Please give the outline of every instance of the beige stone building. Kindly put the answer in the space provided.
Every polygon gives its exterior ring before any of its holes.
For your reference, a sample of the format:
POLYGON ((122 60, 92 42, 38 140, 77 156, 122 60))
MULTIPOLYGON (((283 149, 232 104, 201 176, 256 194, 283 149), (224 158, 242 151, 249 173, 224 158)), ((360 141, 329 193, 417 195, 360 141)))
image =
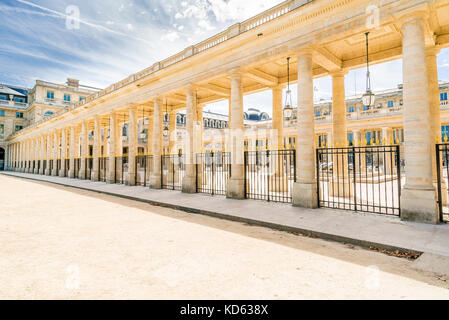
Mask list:
MULTIPOLYGON (((224 100, 229 101, 229 117, 223 149, 229 153, 229 166, 218 165, 226 174, 220 181, 228 198, 243 199, 262 194, 274 197, 273 193, 289 193, 285 198, 294 205, 309 208, 327 206, 350 210, 400 214, 402 219, 436 223, 442 219, 436 185, 441 186, 437 174, 435 146, 445 120, 444 104, 439 86, 436 58, 441 49, 449 46, 449 0, 403 0, 374 2, 366 0, 289 0, 246 21, 234 25, 213 37, 192 46, 72 105, 51 117, 38 121, 8 138, 7 167, 14 170, 106 181, 113 184, 121 174, 121 181, 132 186, 142 179, 142 169, 150 187, 158 189, 178 179, 178 190, 187 193, 198 192, 207 179, 198 179, 198 164, 194 161, 203 150, 203 107, 209 103, 224 100), (362 101, 367 110, 360 109, 360 102, 345 97, 345 75, 351 70, 402 58, 403 74, 402 99, 392 99, 389 92, 380 93, 375 103, 367 80, 367 91, 362 101), (245 127, 243 96, 270 89, 273 94, 273 122, 259 125, 259 129, 245 127), (167 125, 163 118, 175 119, 180 110, 185 110, 186 117, 182 164, 178 171, 183 173, 174 178, 175 166, 163 161, 172 148, 164 143, 175 130, 174 121, 167 125), (294 138, 294 152, 258 153, 254 156, 246 151, 245 142, 267 136, 272 150, 281 149, 286 137, 294 138), (332 103, 324 102, 315 107, 313 79, 325 76, 332 77, 332 103), (296 121, 283 101, 283 88, 293 84, 297 86, 298 102, 296 121), (142 147, 148 157, 144 166, 138 160, 142 147), (356 146, 347 150, 349 133, 356 146), (317 147, 326 140, 329 147, 323 152, 317 147), (289 119, 285 125, 283 110, 289 119), (329 199, 322 200, 325 191, 329 199), (109 160, 104 166, 103 157, 109 160), (261 134, 264 129, 273 129, 261 134)), ((205 165, 205 174, 217 167, 205 165)))

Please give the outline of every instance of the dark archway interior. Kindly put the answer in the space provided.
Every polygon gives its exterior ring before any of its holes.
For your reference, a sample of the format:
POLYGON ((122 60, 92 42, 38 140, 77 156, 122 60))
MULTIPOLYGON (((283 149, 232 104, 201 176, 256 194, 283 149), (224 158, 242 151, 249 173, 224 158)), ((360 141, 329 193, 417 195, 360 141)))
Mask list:
POLYGON ((2 148, 0 148, 0 171, 3 171, 4 170, 5 150, 2 148))

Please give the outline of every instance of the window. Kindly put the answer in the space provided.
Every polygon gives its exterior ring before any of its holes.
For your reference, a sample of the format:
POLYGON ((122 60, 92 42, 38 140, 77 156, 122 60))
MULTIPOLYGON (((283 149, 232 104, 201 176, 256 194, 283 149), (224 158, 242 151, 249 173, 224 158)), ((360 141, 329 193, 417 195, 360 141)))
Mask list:
POLYGON ((52 91, 47 91, 47 99, 51 99, 54 100, 54 92, 52 91))
POLYGON ((15 127, 15 131, 19 131, 23 129, 23 126, 21 125, 16 125, 15 127))
POLYGON ((355 107, 354 106, 350 106, 348 109, 349 114, 350 113, 353 113, 355 111, 355 107))
POLYGON ((86 98, 84 97, 80 97, 79 100, 80 101, 84 100, 86 98))
POLYGON ((317 117, 319 117, 321 115, 321 111, 320 110, 316 110, 315 115, 317 117))
POLYGON ((394 107, 394 101, 393 100, 389 100, 388 103, 388 108, 390 108, 394 107))
POLYGON ((16 118, 23 119, 24 117, 24 116, 23 112, 16 112, 16 118))
POLYGON ((347 136, 348 136, 348 140, 349 146, 354 146, 354 134, 353 132, 349 132, 347 136))
POLYGON ((2 138, 3 140, 4 136, 4 124, 0 124, 0 138, 2 138))
POLYGON ((5 95, 0 95, 0 100, 8 100, 7 96, 5 95))
POLYGON ((13 100, 15 100, 15 102, 20 103, 25 103, 25 99, 23 98, 17 97, 13 100))
POLYGON ((44 117, 46 117, 50 116, 54 114, 54 112, 50 111, 48 111, 44 113, 44 117))
POLYGON ((363 111, 365 111, 369 110, 369 107, 367 106, 363 106, 363 111))
POLYGON ((68 94, 64 94, 64 101, 69 102, 71 101, 71 96, 68 94))
POLYGON ((443 101, 447 101, 448 99, 448 93, 446 92, 442 93, 440 93, 440 100, 443 101))
POLYGON ((5 117, 5 110, 0 110, 0 115, 1 117, 5 117))

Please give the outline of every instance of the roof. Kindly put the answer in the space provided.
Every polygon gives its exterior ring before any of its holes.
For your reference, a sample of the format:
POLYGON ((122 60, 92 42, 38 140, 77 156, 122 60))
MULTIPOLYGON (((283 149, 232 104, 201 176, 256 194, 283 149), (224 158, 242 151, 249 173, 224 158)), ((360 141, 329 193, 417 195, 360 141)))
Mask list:
POLYGON ((25 96, 25 95, 21 93, 6 86, 2 85, 0 85, 0 93, 11 95, 21 96, 25 96))

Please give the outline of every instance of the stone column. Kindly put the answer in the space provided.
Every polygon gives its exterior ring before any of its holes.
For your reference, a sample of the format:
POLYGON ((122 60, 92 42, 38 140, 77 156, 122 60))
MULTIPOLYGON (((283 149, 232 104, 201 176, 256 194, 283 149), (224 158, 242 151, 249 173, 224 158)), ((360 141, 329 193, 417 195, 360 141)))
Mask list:
POLYGON ((161 152, 162 129, 163 121, 162 103, 161 98, 157 97, 154 102, 153 125, 153 140, 152 148, 153 156, 153 170, 150 179, 150 188, 155 189, 162 189, 162 184, 161 152))
POLYGON ((228 126, 226 130, 226 152, 231 152, 231 133, 230 135, 231 129, 230 131, 231 123, 231 100, 229 97, 228 102, 228 126))
POLYGON ((128 146, 128 178, 126 184, 130 186, 136 186, 136 176, 137 172, 136 163, 136 157, 138 149, 137 134, 138 125, 137 112, 137 108, 132 105, 129 109, 129 123, 128 146))
POLYGON ((75 178, 75 159, 76 147, 75 140, 76 126, 72 125, 70 128, 70 137, 69 146, 70 150, 69 159, 69 170, 68 174, 69 178, 75 178))
POLYGON ((433 223, 437 223, 439 219, 435 189, 432 182, 432 144, 435 143, 429 126, 431 122, 430 113, 428 74, 426 62, 425 41, 424 33, 425 25, 423 14, 419 13, 404 17, 402 23, 403 45, 403 78, 404 86, 403 90, 404 110, 404 134, 406 173, 406 183, 403 188, 401 196, 401 218, 405 220, 433 223))
MULTIPOLYGON (((152 146, 153 144, 153 136, 154 138, 153 131, 153 118, 150 113, 150 115, 148 115, 148 123, 147 127, 148 131, 147 146, 147 155, 152 156, 153 156, 152 146)), ((147 175, 146 180, 149 181, 151 180, 151 176, 153 169, 153 163, 152 158, 146 158, 148 159, 147 168, 147 175)))
POLYGON ((61 131, 61 165, 59 173, 60 178, 61 177, 65 177, 65 174, 66 164, 65 160, 67 156, 67 135, 66 128, 63 128, 61 131))
MULTIPOLYGON (((441 113, 439 84, 438 80, 437 55, 440 51, 442 49, 436 46, 426 48, 426 62, 428 74, 428 82, 430 110, 430 124, 431 136, 436 140, 441 140, 441 124, 440 113, 441 113)), ((436 190, 438 190, 436 159, 436 152, 435 143, 433 143, 431 152, 432 156, 432 179, 436 190)), ((448 191, 445 179, 441 179, 441 193, 443 206, 448 204, 448 191)))
MULTIPOLYGON (((332 143, 335 148, 344 148, 348 146, 347 134, 346 115, 345 82, 345 71, 339 71, 331 74, 332 76, 333 91, 332 112, 332 135, 333 139, 332 143)), ((348 174, 348 164, 347 157, 341 154, 341 155, 333 155, 333 176, 334 186, 329 186, 329 192, 331 196, 348 197, 350 196, 351 183, 348 174)))
POLYGON ((46 165, 45 174, 46 176, 50 176, 51 175, 50 162, 50 161, 52 157, 52 152, 51 135, 49 132, 47 135, 46 155, 47 164, 46 165))
POLYGON ((297 181, 294 185, 292 194, 294 206, 309 208, 317 208, 317 192, 315 166, 315 147, 314 143, 315 129, 315 122, 313 93, 312 52, 305 51, 298 54, 298 108, 297 135, 298 139, 297 144, 297 181))
POLYGON ((197 121, 197 102, 195 94, 195 89, 193 86, 189 86, 186 91, 186 127, 185 146, 186 144, 185 161, 186 173, 183 179, 182 184, 182 192, 187 193, 196 193, 197 189, 196 181, 196 177, 195 158, 197 151, 198 144, 197 141, 199 134, 199 130, 197 121))
POLYGON ((231 73, 231 107, 230 138, 231 166, 231 176, 228 180, 226 194, 227 198, 238 199, 245 199, 245 181, 244 158, 244 116, 243 95, 242 76, 240 70, 233 70, 231 73))
POLYGON ((109 164, 106 181, 109 185, 115 183, 116 171, 116 160, 115 162, 118 141, 119 139, 119 132, 117 119, 117 115, 114 111, 110 115, 110 129, 109 138, 108 145, 109 143, 108 150, 109 154, 108 155, 109 160, 109 164))
MULTIPOLYGON (((284 86, 280 85, 272 88, 272 111, 273 115, 271 140, 272 150, 283 150, 284 144, 284 126, 283 103, 282 99, 283 97, 283 90, 284 86)), ((281 153, 278 156, 274 156, 273 159, 277 159, 272 163, 276 164, 275 172, 274 170, 272 178, 270 185, 274 190, 273 191, 281 192, 285 192, 288 188, 288 177, 284 177, 284 160, 281 153)))
POLYGON ((175 154, 176 152, 176 140, 177 136, 176 135, 176 114, 177 114, 176 110, 171 110, 169 113, 169 154, 175 154))
POLYGON ((52 174, 53 176, 57 176, 59 174, 58 169, 57 163, 59 158, 60 158, 59 149, 59 137, 58 130, 55 130, 55 131, 53 135, 53 170, 52 174))
POLYGON ((40 138, 38 137, 33 140, 33 154, 34 164, 33 173, 35 174, 39 174, 39 166, 41 158, 40 149, 40 138))
POLYGON ((88 153, 88 121, 83 121, 81 124, 81 145, 80 166, 79 174, 78 178, 81 179, 85 179, 86 171, 86 160, 88 153))
POLYGON ((101 122, 100 124, 101 119, 99 115, 94 118, 94 133, 93 154, 93 163, 91 176, 91 180, 97 182, 99 181, 99 163, 101 140, 101 122))
POLYGON ((40 147, 39 154, 40 160, 39 173, 40 175, 44 175, 45 174, 44 165, 44 161, 46 161, 46 156, 45 135, 41 135, 40 140, 40 147))
MULTIPOLYGON (((384 156, 381 155, 383 159, 381 160, 383 163, 383 174, 389 176, 393 176, 396 172, 394 171, 395 165, 395 155, 392 149, 390 148, 386 148, 385 151, 387 151, 384 155, 384 156)), ((393 136, 393 129, 389 127, 383 127, 382 130, 382 142, 384 146, 389 146, 393 136)))

